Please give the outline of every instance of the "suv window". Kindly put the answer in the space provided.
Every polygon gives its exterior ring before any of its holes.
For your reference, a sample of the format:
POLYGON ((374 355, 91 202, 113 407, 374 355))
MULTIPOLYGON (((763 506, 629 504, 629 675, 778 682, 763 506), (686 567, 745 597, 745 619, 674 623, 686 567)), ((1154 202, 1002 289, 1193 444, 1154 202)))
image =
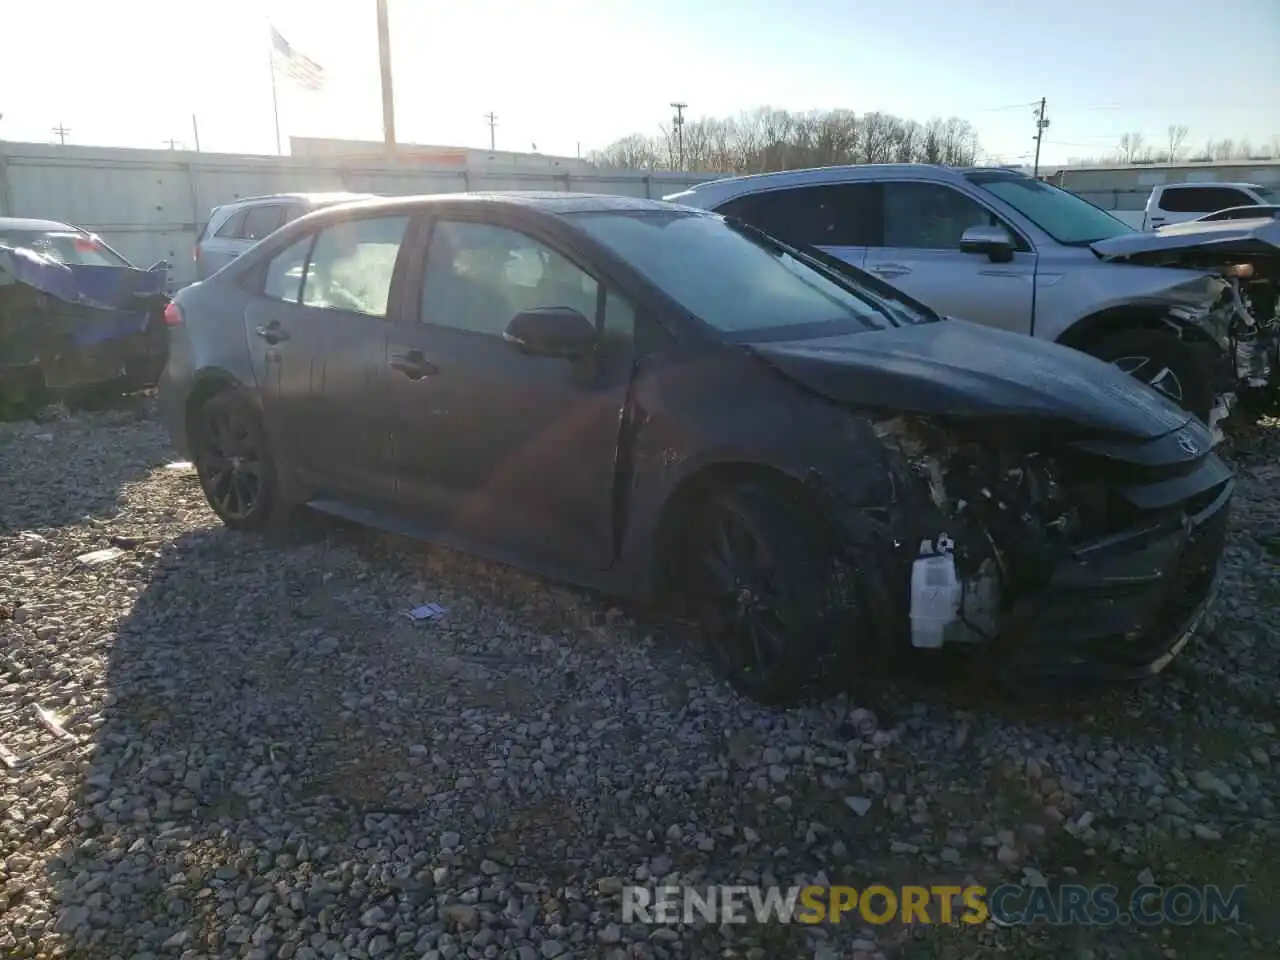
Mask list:
POLYGON ((1234 188, 1222 187, 1180 187, 1175 189, 1167 189, 1162 192, 1158 205, 1160 209, 1168 212, 1205 213, 1214 212, 1228 207, 1254 204, 1253 198, 1234 188))
POLYGON ((880 190, 878 185, 846 183, 775 190, 734 199, 721 206, 717 212, 738 218, 793 246, 873 246, 879 243, 880 190))
POLYGON ((343 221, 323 228, 316 237, 304 278, 302 300, 304 306, 348 311, 381 318, 386 316, 394 269, 409 220, 409 216, 401 215, 343 221))
POLYGON ((292 303, 298 303, 308 255, 315 235, 308 235, 276 255, 267 266, 263 288, 263 294, 268 297, 292 303))
POLYGON ((248 209, 240 209, 231 215, 215 232, 214 236, 218 238, 231 239, 238 239, 243 237, 242 230, 248 209))
POLYGON ((922 182, 885 182, 884 186, 884 227, 883 246, 901 248, 958 250, 963 231, 973 226, 1003 225, 990 211, 954 188, 941 184, 922 182))
POLYGON ((251 207, 247 210, 241 234, 241 238, 253 241, 261 240, 280 227, 282 223, 282 206, 275 204, 262 204, 251 207))
POLYGON ((600 324, 597 308, 599 285, 594 278, 546 245, 518 231, 490 224, 456 221, 440 221, 433 227, 426 261, 420 319, 426 323, 500 337, 515 315, 524 310, 545 307, 569 307, 600 324))

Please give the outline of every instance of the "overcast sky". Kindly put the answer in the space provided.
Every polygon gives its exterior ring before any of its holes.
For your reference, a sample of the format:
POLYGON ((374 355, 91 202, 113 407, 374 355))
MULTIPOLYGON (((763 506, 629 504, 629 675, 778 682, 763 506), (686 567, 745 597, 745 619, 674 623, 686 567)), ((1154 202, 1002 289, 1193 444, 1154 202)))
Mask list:
MULTIPOLYGON (((1190 0, 1076 0, 1055 4, 1002 0, 963 5, 950 0, 495 0, 389 0, 398 131, 401 141, 487 147, 487 111, 497 113, 497 147, 574 155, 633 132, 654 133, 671 118, 670 101, 688 102, 687 118, 728 114, 766 104, 791 109, 880 110, 920 120, 955 114, 974 123, 987 156, 1011 163, 1030 156, 1034 101, 1047 96, 1050 121, 1041 162, 1109 153, 1122 133, 1135 129, 1159 146, 1170 123, 1189 125, 1188 148, 1197 149, 1208 139, 1247 138, 1260 148, 1280 131, 1280 0, 1225 0, 1216 6, 1190 0)), ((0 139, 52 141, 57 123, 70 128, 70 143, 158 147, 171 137, 190 148, 194 113, 203 150, 275 152, 268 23, 325 69, 330 82, 322 93, 302 91, 280 77, 279 115, 286 146, 288 134, 376 139, 382 134, 374 0, 73 0, 40 4, 4 0, 4 52, 0 59, 0 139)))

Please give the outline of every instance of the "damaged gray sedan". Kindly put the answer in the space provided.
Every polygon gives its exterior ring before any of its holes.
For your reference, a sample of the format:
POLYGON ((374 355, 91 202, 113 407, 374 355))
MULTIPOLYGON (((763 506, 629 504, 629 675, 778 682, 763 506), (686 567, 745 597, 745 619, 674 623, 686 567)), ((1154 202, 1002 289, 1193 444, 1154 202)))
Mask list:
POLYGON ((1007 675, 1050 674, 1132 679, 1158 673, 1190 639, 1213 603, 1234 481, 1201 421, 1114 366, 1050 342, 947 319, 847 263, 794 249, 738 221, 669 203, 569 194, 494 194, 362 201, 308 215, 283 228, 218 275, 180 291, 169 310, 171 349, 158 400, 175 445, 193 459, 211 507, 233 529, 265 531, 302 506, 474 553, 619 596, 671 599, 699 622, 716 659, 739 690, 764 702, 790 702, 832 678, 864 674, 893 655, 959 644, 1007 675))

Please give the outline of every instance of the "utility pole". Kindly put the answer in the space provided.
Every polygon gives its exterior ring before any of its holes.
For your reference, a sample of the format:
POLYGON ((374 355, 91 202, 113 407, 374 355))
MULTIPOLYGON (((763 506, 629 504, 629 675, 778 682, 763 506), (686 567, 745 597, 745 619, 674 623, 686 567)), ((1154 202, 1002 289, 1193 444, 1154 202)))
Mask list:
POLYGON ((66 137, 71 131, 71 130, 60 123, 60 124, 51 130, 59 137, 61 145, 65 145, 66 137))
POLYGON ((197 117, 194 112, 192 115, 192 128, 196 153, 200 151, 200 145, 198 128, 197 117))
POLYGON ((171 151, 176 150, 178 142, 175 138, 168 139, 161 142, 166 143, 171 151))
POLYGON ((495 151, 495 131, 497 116, 492 111, 484 115, 487 120, 490 131, 490 147, 491 151, 495 151))
POLYGON ((1033 177, 1038 179, 1038 170, 1042 137, 1044 130, 1048 128, 1050 124, 1049 119, 1045 116, 1046 106, 1046 101, 1043 97, 1039 104, 1036 114, 1036 126, 1037 132, 1034 138, 1036 144, 1033 169, 1033 177))
POLYGON ((388 153, 395 153, 396 143, 395 123, 388 16, 386 0, 376 0, 378 42, 380 66, 384 141, 388 153))
POLYGON ((677 111, 673 119, 673 125, 677 136, 678 154, 678 165, 680 170, 684 170, 683 129, 684 123, 683 110, 687 108, 688 104, 680 102, 673 102, 669 105, 677 111))

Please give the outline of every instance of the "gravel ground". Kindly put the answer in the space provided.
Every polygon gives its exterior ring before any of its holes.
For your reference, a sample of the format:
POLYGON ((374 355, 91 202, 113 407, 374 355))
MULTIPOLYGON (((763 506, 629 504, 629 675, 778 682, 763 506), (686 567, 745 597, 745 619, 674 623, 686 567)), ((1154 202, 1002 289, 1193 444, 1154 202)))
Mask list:
POLYGON ((1068 882, 1248 884, 1251 905, 1280 895, 1277 724, 1280 620, 1279 424, 1262 423, 1239 452, 1240 483, 1226 564, 1226 594, 1218 622, 1155 684, 1047 705, 1009 704, 955 682, 899 681, 868 702, 834 701, 781 713, 754 707, 714 680, 701 654, 675 631, 634 620, 601 600, 457 555, 333 526, 287 546, 225 531, 208 510, 190 470, 165 468, 173 454, 145 406, 0 427, 0 745, 20 760, 63 742, 61 751, 0 774, 0 957, 605 958, 1147 957, 1277 956, 1280 919, 1251 912, 1249 925, 1148 930, 972 927, 625 926, 617 890, 626 882, 751 883, 1068 882), (448 608, 444 620, 413 625, 403 611, 432 600, 448 608), (95 565, 76 558, 115 545, 120 554, 95 565), (61 742, 36 707, 76 739, 61 742))

